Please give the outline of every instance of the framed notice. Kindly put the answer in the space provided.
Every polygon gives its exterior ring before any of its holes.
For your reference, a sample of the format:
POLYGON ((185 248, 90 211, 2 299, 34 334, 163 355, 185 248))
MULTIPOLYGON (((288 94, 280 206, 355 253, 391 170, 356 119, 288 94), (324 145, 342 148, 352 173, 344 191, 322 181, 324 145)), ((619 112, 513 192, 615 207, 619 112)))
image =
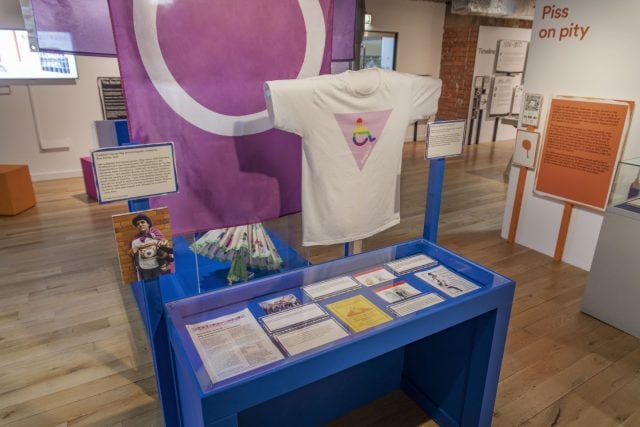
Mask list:
POLYGON ((461 155, 463 151, 466 120, 453 120, 451 121, 445 121, 429 123, 427 127, 426 148, 425 159, 432 159, 455 156, 461 155))
POLYGON ((511 109, 511 115, 520 115, 522 110, 524 94, 524 86, 518 84, 514 89, 514 91, 511 109))
POLYGON ((524 98, 522 110, 521 123, 524 126, 531 126, 537 128, 539 125, 540 113, 541 115, 543 100, 543 95, 539 94, 531 93, 525 93, 524 98))
POLYGON ((513 165, 523 166, 530 169, 534 169, 535 167, 538 145, 540 134, 536 132, 530 132, 519 129, 517 132, 513 160, 513 165))
POLYGON ((501 73, 520 73, 524 72, 527 56, 528 42, 521 40, 498 40, 495 71, 501 73))
POLYGON ((92 153, 93 166, 99 202, 104 203, 122 200, 149 197, 162 194, 177 192, 178 187, 173 143, 134 145, 125 147, 109 148, 97 150, 92 153))
POLYGON ((598 210, 604 210, 609 198, 616 165, 619 159, 628 132, 632 102, 599 99, 567 98, 558 97, 551 100, 544 142, 536 175, 535 188, 536 193, 598 210))
POLYGON ((103 115, 103 120, 109 120, 126 119, 127 117, 125 102, 122 87, 121 78, 117 77, 98 77, 97 81, 100 97, 103 115))
POLYGON ((515 88, 520 82, 520 76, 496 76, 493 80, 491 91, 489 98, 489 116, 508 116, 511 110, 513 97, 515 88))

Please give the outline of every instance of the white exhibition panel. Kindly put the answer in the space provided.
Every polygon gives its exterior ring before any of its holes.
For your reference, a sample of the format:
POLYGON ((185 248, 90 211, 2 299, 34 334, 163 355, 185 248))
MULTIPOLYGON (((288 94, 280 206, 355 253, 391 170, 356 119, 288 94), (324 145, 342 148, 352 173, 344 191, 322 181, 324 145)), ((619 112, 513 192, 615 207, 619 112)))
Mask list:
MULTIPOLYGON (((640 27, 636 22, 640 12, 640 1, 622 0, 615 2, 602 2, 595 0, 566 0, 556 7, 568 9, 566 17, 552 19, 548 16, 541 19, 546 7, 555 7, 558 3, 551 0, 538 0, 525 76, 525 91, 544 94, 543 110, 539 128, 544 143, 544 131, 551 98, 559 95, 627 100, 640 101, 640 81, 637 77, 637 71, 640 64, 640 52, 637 48, 637 42, 640 38, 640 27), (551 37, 540 38, 546 34, 551 37)), ((548 255, 553 255, 564 204, 558 200, 532 195, 535 172, 528 172, 516 242, 548 255)), ((586 270, 590 269, 604 214, 574 206, 563 257, 563 261, 586 270)), ((622 155, 623 159, 640 156, 640 118, 632 118, 628 139, 622 155)), ((512 167, 502 230, 502 236, 506 238, 509 228, 518 172, 518 168, 512 167)))
MULTIPOLYGON (((486 75, 489 76, 493 75, 497 45, 499 40, 522 40, 529 41, 531 38, 531 29, 500 27, 480 26, 479 30, 474 69, 474 76, 486 75)), ((483 121, 480 133, 480 142, 491 141, 493 134, 494 123, 495 119, 488 117, 486 109, 483 114, 483 121)), ((500 124, 498 129, 497 140, 515 139, 516 130, 513 126, 500 124)), ((471 107, 473 100, 473 93, 470 93, 470 98, 468 123, 471 123, 470 119, 471 107)), ((469 130, 475 132, 474 128, 469 130)))

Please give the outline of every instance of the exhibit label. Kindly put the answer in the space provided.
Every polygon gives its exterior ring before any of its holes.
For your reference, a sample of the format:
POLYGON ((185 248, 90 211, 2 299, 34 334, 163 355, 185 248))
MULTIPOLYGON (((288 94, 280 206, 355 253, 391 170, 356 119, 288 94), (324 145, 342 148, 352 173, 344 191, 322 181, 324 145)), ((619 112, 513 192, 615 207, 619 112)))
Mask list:
POLYGON ((520 40, 500 40, 498 43, 498 52, 497 54, 495 71, 501 73, 520 73, 524 72, 527 54, 528 45, 528 41, 520 40))
POLYGON ((175 165, 174 147, 172 143, 164 143, 160 144, 149 144, 97 150, 92 153, 93 165, 97 186, 99 202, 103 203, 131 199, 148 197, 163 194, 177 192, 178 188, 175 165))
POLYGON ((608 200, 616 164, 619 158, 629 124, 630 106, 629 102, 587 99, 555 98, 551 102, 545 138, 536 178, 535 191, 540 194, 600 210, 604 210, 608 200))
POLYGON ((431 159, 461 155, 463 150, 466 120, 453 120, 448 121, 429 123, 427 128, 426 149, 425 159, 431 159))

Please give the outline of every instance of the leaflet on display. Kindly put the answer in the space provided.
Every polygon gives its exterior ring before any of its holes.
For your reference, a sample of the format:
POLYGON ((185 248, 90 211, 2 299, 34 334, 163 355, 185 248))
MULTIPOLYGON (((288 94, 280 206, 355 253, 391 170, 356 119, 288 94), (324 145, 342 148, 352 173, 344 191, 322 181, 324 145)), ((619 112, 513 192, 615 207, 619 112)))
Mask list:
POLYGON ((349 335, 332 317, 327 319, 274 335, 274 339, 279 343, 290 356, 293 356, 329 343, 345 337, 349 335))
POLYGON ((415 276, 423 280, 430 285, 452 297, 457 297, 480 288, 479 286, 463 278, 449 270, 443 266, 439 266, 423 272, 416 273, 415 276))
POLYGON ((317 304, 313 303, 282 311, 277 313, 262 317, 260 319, 269 332, 275 332, 324 317, 329 316, 317 304))
POLYGON ((209 376, 214 383, 269 364, 285 358, 261 327, 248 309, 238 312, 199 323, 186 326, 191 338, 209 376))
POLYGON ((420 310, 434 305, 444 301, 444 298, 434 293, 428 293, 430 294, 423 295, 393 304, 389 305, 389 309, 398 316, 402 316, 416 312, 420 310))
POLYGON ((333 296, 359 288, 362 286, 349 276, 343 276, 315 283, 305 286, 302 288, 305 293, 314 300, 326 298, 333 296))
POLYGON ((415 271, 432 266, 437 264, 437 261, 423 254, 417 254, 419 255, 410 256, 386 263, 385 266, 390 269, 398 275, 400 275, 415 271))

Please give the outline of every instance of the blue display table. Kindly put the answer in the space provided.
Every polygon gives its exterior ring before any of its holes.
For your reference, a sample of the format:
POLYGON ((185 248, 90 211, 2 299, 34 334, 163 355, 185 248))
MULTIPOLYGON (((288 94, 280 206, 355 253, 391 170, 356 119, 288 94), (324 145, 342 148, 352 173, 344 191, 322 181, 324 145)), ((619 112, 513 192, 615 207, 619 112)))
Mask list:
MULTIPOLYGON (((382 249, 253 281, 166 304, 167 323, 178 406, 177 423, 187 426, 221 426, 319 425, 400 387, 442 426, 490 426, 510 312, 515 286, 514 282, 426 240, 417 240, 382 249), (300 286, 333 277, 356 273, 389 261, 420 253, 428 255, 449 269, 480 286, 477 290, 453 299, 442 292, 443 302, 331 343, 214 384, 210 380, 185 326, 246 308, 255 311, 255 299, 292 293, 301 296, 300 286)), ((385 303, 366 287, 317 302, 322 306, 359 293, 388 313, 385 303)), ((410 273, 398 277, 423 292, 439 292, 410 273)))

